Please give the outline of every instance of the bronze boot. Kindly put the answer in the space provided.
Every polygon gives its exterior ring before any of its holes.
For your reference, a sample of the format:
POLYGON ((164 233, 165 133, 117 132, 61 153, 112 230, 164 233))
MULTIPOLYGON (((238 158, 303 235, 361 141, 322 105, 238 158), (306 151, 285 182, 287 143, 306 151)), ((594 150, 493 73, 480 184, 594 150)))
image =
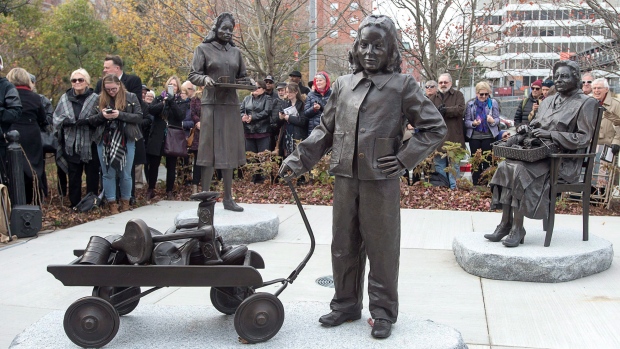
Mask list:
POLYGON ((493 242, 498 242, 507 235, 509 234, 512 223, 511 222, 503 226, 501 223, 500 223, 492 234, 485 234, 484 237, 489 240, 493 242))
POLYGON ((521 227, 522 228, 515 229, 511 229, 509 234, 507 238, 502 242, 504 246, 509 247, 516 247, 524 243, 524 237, 526 233, 525 229, 521 227))

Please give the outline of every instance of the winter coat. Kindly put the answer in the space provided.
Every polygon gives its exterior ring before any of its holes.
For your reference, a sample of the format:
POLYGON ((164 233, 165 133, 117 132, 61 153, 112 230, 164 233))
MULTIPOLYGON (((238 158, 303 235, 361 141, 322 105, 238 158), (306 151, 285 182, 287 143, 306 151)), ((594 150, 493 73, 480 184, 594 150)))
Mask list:
POLYGON ((250 95, 245 97, 240 107, 240 113, 242 117, 245 114, 251 115, 252 119, 250 123, 243 123, 245 134, 262 134, 270 132, 271 114, 272 102, 271 97, 265 94, 263 94, 257 97, 250 95))
POLYGON ((304 114, 308 121, 308 135, 312 132, 314 128, 320 124, 320 120, 328 100, 332 93, 332 89, 331 88, 323 95, 315 91, 311 91, 308 95, 305 103, 304 114), (314 103, 316 102, 321 106, 319 110, 314 110, 314 103))
POLYGON ((41 102, 40 96, 29 89, 23 89, 21 86, 17 88, 22 107, 22 111, 21 116, 12 123, 9 130, 17 130, 20 135, 20 143, 27 157, 22 160, 23 166, 23 170, 26 177, 32 179, 33 177, 30 165, 34 169, 40 182, 41 181, 44 170, 44 156, 41 139, 41 131, 47 124, 45 110, 41 102))
POLYGON ((177 104, 182 101, 179 99, 163 101, 163 97, 159 96, 149 106, 148 111, 154 118, 147 144, 146 151, 148 155, 162 156, 166 132, 168 124, 179 127, 182 127, 182 122, 185 116, 177 104))
MULTIPOLYGON (((88 162, 92 160, 93 156, 92 152, 93 134, 95 127, 90 125, 89 118, 98 101, 98 95, 90 88, 80 95, 75 95, 74 91, 71 87, 61 97, 57 105, 53 115, 53 123, 54 129, 58 136, 60 148, 57 152, 56 156, 57 160, 61 158, 73 163, 88 162)), ((64 166, 62 160, 58 166, 64 166)))
POLYGON ((620 101, 612 97, 612 93, 608 92, 602 104, 606 109, 603 114, 603 120, 602 118, 599 132, 598 145, 610 145, 615 144, 620 145, 620 133, 616 132, 614 126, 620 126, 620 101))
POLYGON ((465 148, 464 128, 463 119, 465 108, 465 102, 463 94, 459 91, 450 88, 445 94, 440 92, 436 93, 430 97, 431 100, 437 108, 444 106, 445 108, 442 115, 448 128, 448 133, 446 138, 443 143, 439 146, 439 150, 441 150, 446 141, 460 143, 463 148, 465 148))
MULTIPOLYGON (((475 128, 477 128, 471 124, 476 120, 476 97, 467 103, 465 114, 464 122, 466 130, 466 135, 469 139, 471 137, 475 128)), ((491 114, 495 122, 492 125, 487 123, 490 130, 492 134, 492 138, 496 138, 499 133, 499 105, 496 100, 491 98, 491 107, 489 107, 487 101, 487 106, 485 106, 485 114, 487 115, 491 114)))
POLYGON ((523 103, 519 103, 517 110, 514 117, 515 126, 518 127, 521 123, 529 124, 528 117, 533 108, 533 104, 535 103, 536 99, 530 95, 527 98, 527 102, 523 103))
MULTIPOLYGON (((5 78, 0 76, 0 123, 1 131, 3 134, 7 132, 11 124, 21 116, 22 106, 18 92, 13 84, 12 84, 5 78)), ((5 137, 0 137, 0 146, 6 146, 6 142, 5 137)))

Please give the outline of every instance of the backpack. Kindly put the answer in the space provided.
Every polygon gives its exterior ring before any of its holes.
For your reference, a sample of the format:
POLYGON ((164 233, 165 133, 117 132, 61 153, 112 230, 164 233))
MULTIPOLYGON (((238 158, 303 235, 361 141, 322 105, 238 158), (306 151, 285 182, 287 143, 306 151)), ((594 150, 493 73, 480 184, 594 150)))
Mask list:
POLYGON ((102 203, 103 196, 104 192, 102 191, 100 195, 98 196, 90 191, 76 206, 73 207, 73 211, 82 213, 87 212, 91 210, 96 207, 99 207, 102 203))
POLYGON ((8 191, 8 187, 3 184, 0 184, 0 242, 4 243, 10 241, 9 236, 11 207, 9 195, 8 191))

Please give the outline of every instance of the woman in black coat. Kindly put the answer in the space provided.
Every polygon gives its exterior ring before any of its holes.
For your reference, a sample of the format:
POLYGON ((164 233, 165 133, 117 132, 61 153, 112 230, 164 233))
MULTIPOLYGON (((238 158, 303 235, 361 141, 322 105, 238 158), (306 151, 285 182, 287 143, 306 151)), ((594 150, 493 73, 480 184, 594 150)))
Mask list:
POLYGON ((307 137, 308 119, 304 114, 304 99, 300 93, 299 85, 294 83, 289 83, 286 88, 287 98, 284 102, 283 108, 279 112, 279 121, 285 129, 281 141, 280 148, 284 150, 284 157, 289 156, 295 149, 298 142, 303 140, 307 137), (284 110, 294 105, 296 112, 284 110))
MULTIPOLYGON (((244 99, 240 107, 241 119, 243 123, 245 138, 245 148, 247 152, 259 153, 269 149, 271 140, 271 131, 270 133, 272 100, 270 96, 265 93, 266 85, 264 81, 257 81, 257 89, 244 99)), ((252 183, 262 183, 264 180, 263 176, 255 173, 252 177, 252 183)))
POLYGON ((26 204, 40 204, 40 197, 36 200, 33 188, 34 174, 38 181, 40 192, 38 196, 41 194, 47 195, 47 185, 42 181, 45 168, 44 156, 41 139, 41 131, 47 124, 45 110, 42 104, 40 95, 32 91, 32 84, 28 72, 21 68, 14 68, 7 74, 7 78, 17 89, 22 105, 22 112, 21 117, 14 121, 9 130, 17 130, 20 135, 20 143, 27 157, 22 162, 23 168, 26 199, 26 204))
POLYGON ((306 117, 308 120, 308 135, 320 124, 320 120, 325 106, 332 93, 329 76, 326 72, 322 71, 317 73, 313 81, 313 90, 309 93, 305 102, 305 108, 304 112, 306 117))
POLYGON ((155 188, 161 157, 165 155, 166 163, 166 191, 168 200, 174 200, 173 192, 175 177, 175 170, 177 161, 177 157, 173 156, 166 156, 163 152, 168 124, 181 128, 185 115, 178 104, 183 102, 180 95, 180 80, 175 75, 168 79, 164 87, 164 91, 149 106, 148 112, 154 117, 153 122, 148 140, 146 149, 148 166, 147 180, 148 184, 147 197, 147 201, 155 197, 155 188), (168 85, 172 85, 174 95, 168 95, 167 90, 168 85))

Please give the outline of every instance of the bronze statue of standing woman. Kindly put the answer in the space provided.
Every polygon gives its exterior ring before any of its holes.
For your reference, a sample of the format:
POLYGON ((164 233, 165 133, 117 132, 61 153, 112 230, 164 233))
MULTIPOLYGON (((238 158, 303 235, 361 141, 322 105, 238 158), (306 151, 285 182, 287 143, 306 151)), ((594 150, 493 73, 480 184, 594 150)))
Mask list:
POLYGON ((195 50, 188 79, 197 86, 205 86, 201 101, 200 136, 196 164, 202 167, 201 176, 203 190, 208 190, 215 169, 221 169, 224 185, 224 195, 223 204, 225 209, 235 211, 244 211, 232 199, 232 178, 234 169, 246 163, 243 125, 239 115, 239 102, 236 89, 232 88, 215 87, 215 81, 224 81, 233 82, 246 76, 246 70, 241 52, 233 43, 233 30, 235 26, 234 17, 229 13, 222 13, 217 18, 211 30, 203 41, 195 50))

